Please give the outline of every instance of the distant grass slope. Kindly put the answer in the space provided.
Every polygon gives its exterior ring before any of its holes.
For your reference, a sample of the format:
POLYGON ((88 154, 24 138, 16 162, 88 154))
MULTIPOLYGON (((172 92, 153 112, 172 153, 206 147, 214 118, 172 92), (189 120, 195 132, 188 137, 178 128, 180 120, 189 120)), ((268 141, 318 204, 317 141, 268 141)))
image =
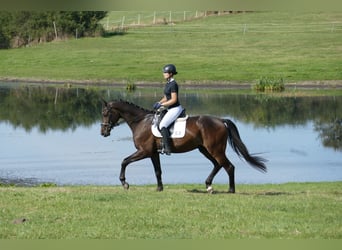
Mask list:
POLYGON ((56 42, 18 49, 6 50, 0 50, 0 78, 14 78, 44 80, 59 80, 64 81, 73 80, 106 81, 162 81, 161 68, 165 63, 174 63, 178 68, 179 74, 176 78, 180 81, 192 81, 196 82, 213 81, 242 81, 251 82, 262 77, 282 77, 288 82, 304 80, 342 80, 342 13, 310 13, 260 12, 230 15, 212 16, 185 22, 177 22, 173 24, 162 24, 149 27, 129 28, 124 35, 118 35, 105 38, 91 38, 56 42))

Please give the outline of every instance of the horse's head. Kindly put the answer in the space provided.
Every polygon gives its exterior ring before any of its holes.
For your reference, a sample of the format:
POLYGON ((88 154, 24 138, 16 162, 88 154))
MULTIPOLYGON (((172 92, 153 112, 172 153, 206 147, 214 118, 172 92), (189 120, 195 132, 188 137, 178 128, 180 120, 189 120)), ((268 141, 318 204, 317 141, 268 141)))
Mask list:
POLYGON ((102 116, 101 131, 101 135, 105 137, 109 136, 110 134, 111 129, 115 126, 120 118, 120 115, 118 111, 114 109, 112 105, 103 100, 102 116))

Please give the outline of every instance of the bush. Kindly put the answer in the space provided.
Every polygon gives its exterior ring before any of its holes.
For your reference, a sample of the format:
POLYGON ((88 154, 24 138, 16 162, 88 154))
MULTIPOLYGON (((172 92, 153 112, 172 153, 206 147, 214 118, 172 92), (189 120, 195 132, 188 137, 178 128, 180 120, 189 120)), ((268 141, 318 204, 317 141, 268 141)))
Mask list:
POLYGON ((135 83, 134 83, 130 81, 128 81, 126 85, 126 89, 128 92, 132 92, 136 90, 136 86, 135 83))
POLYGON ((273 92, 281 92, 285 90, 284 78, 276 78, 266 77, 262 77, 257 84, 253 86, 253 89, 259 92, 264 92, 268 91, 273 92))
POLYGON ((98 23, 108 12, 102 11, 48 11, 44 12, 36 11, 19 11, 17 12, 0 12, 0 49, 4 49, 25 46, 33 43, 48 42, 57 39, 62 39, 72 37, 98 36, 104 34, 103 26, 98 23))
POLYGON ((10 48, 10 41, 9 37, 5 35, 3 31, 0 28, 0 49, 6 49, 10 48))

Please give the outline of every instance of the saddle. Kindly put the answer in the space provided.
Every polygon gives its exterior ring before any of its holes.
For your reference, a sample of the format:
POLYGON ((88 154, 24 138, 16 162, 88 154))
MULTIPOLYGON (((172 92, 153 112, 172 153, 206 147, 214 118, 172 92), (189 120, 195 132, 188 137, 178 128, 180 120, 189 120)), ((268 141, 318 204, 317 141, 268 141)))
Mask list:
MULTIPOLYGON (((180 138, 184 137, 185 133, 186 126, 186 122, 189 116, 185 114, 185 109, 184 109, 179 116, 168 128, 170 132, 170 137, 173 138, 180 138)), ((153 135, 157 137, 161 138, 162 136, 159 130, 159 124, 161 120, 167 111, 168 110, 160 110, 162 111, 158 111, 155 113, 151 128, 153 135)))

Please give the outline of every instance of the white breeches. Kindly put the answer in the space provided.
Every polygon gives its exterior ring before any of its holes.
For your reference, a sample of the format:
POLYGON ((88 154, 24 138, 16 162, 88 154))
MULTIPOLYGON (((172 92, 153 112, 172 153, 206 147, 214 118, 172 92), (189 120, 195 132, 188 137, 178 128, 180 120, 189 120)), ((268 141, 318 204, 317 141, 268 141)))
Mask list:
POLYGON ((174 122, 181 113, 183 110, 183 108, 180 104, 179 106, 169 109, 168 110, 166 114, 164 116, 159 125, 159 129, 163 129, 161 128, 165 127, 167 128, 172 122, 174 122))

